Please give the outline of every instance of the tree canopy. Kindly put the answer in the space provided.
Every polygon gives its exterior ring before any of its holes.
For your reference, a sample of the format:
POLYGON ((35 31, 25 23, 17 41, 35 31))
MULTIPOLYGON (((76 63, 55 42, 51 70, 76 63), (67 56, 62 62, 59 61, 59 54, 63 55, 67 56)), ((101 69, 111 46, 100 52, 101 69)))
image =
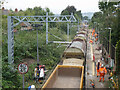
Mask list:
POLYGON ((61 15, 71 15, 72 12, 75 16, 77 20, 78 19, 81 20, 82 19, 82 15, 81 10, 76 11, 76 8, 73 6, 67 6, 61 13, 61 15))
POLYGON ((70 15, 72 12, 74 14, 76 12, 76 8, 73 6, 67 6, 66 9, 64 9, 61 13, 61 15, 66 15, 64 14, 68 15, 66 14, 70 15))

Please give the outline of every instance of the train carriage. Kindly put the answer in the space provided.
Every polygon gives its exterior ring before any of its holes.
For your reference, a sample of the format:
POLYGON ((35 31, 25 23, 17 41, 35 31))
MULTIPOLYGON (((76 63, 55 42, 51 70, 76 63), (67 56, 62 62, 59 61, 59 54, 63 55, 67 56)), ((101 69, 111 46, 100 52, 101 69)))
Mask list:
POLYGON ((83 87, 83 83, 84 67, 85 58, 86 46, 86 41, 87 33, 87 29, 82 29, 82 31, 77 32, 77 34, 74 38, 74 39, 70 45, 66 48, 62 56, 62 65, 59 66, 59 64, 56 68, 46 82, 43 87, 43 89, 46 88, 81 88, 83 87))
POLYGON ((78 59, 83 58, 84 58, 85 54, 85 46, 86 46, 84 42, 74 41, 69 48, 68 48, 64 51, 63 56, 65 58, 80 58, 78 59))

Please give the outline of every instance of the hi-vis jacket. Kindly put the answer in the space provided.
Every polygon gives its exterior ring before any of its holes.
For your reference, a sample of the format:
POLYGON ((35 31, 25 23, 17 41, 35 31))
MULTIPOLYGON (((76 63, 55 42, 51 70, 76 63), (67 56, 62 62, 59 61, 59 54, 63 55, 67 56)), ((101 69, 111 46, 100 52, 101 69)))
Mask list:
POLYGON ((99 70, 100 74, 106 74, 107 72, 106 68, 105 67, 101 67, 99 70))

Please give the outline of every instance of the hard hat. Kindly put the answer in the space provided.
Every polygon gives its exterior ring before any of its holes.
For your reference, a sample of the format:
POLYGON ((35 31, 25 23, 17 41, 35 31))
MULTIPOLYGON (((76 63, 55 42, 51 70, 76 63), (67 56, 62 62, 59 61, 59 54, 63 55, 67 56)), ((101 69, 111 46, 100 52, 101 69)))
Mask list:
POLYGON ((31 88, 35 88, 35 85, 31 85, 31 88))
POLYGON ((104 67, 103 63, 101 66, 102 67, 104 67))

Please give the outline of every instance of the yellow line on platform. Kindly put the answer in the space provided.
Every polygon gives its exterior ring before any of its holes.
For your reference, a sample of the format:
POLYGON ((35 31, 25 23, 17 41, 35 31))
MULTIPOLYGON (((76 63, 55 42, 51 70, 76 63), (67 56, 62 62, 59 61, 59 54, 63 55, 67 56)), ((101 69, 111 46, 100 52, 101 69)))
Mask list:
MULTIPOLYGON (((94 45, 90 44, 91 52, 91 61, 93 61, 93 50, 93 46, 94 45)), ((92 74, 95 75, 95 63, 93 62, 92 67, 92 74)))
POLYGON ((91 48, 91 62, 93 59, 93 49, 92 44, 90 44, 91 48))

